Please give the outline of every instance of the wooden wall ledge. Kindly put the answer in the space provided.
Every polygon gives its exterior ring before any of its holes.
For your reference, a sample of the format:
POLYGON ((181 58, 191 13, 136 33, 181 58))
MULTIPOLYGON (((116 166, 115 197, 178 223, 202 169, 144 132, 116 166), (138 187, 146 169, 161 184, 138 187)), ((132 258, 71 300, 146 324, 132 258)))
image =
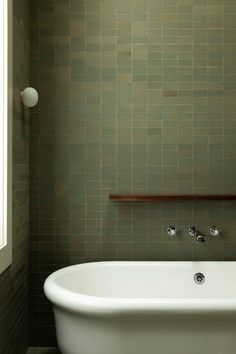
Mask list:
POLYGON ((232 201, 236 200, 236 195, 202 195, 184 195, 186 194, 180 195, 165 195, 145 194, 141 195, 131 194, 110 194, 109 197, 110 200, 120 202, 150 202, 167 201, 171 202, 176 201, 232 201))

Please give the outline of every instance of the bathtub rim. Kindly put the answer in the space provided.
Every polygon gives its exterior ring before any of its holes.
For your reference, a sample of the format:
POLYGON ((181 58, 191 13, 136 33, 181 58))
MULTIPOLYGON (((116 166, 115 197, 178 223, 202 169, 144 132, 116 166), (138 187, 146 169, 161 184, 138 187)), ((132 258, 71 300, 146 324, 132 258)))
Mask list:
POLYGON ((44 283, 44 292, 49 301, 55 306, 68 311, 75 313, 91 315, 92 314, 101 315, 129 313, 168 313, 208 313, 231 312, 236 312, 236 293, 235 299, 223 298, 193 298, 189 299, 185 298, 134 298, 104 297, 89 295, 85 295, 81 293, 76 293, 61 287, 55 281, 57 278, 69 273, 77 268, 83 268, 108 265, 110 264, 120 266, 118 265, 145 264, 152 265, 163 264, 167 265, 182 264, 197 264, 201 265, 208 264, 236 264, 236 261, 148 261, 98 261, 96 262, 88 262, 74 265, 62 268, 54 272, 48 276, 44 283))

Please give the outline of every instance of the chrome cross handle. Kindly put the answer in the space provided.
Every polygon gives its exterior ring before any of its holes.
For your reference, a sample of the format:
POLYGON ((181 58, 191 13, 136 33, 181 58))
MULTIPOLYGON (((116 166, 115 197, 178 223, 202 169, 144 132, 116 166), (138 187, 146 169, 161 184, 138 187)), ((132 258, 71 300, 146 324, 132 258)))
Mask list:
POLYGON ((190 236, 195 237, 197 236, 198 232, 197 228, 194 226, 190 226, 192 227, 189 227, 188 231, 190 236))
POLYGON ((177 235, 177 231, 178 231, 176 227, 174 226, 169 226, 167 229, 167 234, 170 236, 176 236, 177 235))
POLYGON ((210 229, 210 235, 212 236, 219 237, 220 233, 221 233, 221 229, 220 228, 216 226, 212 226, 210 229))

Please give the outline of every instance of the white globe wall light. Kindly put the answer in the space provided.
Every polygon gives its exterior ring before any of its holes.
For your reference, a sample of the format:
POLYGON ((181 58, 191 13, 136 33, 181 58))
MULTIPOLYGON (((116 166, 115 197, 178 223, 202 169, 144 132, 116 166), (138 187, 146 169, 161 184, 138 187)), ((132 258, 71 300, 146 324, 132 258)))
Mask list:
POLYGON ((38 93, 35 89, 31 87, 26 87, 21 93, 22 101, 24 105, 30 108, 36 106, 39 98, 38 93))

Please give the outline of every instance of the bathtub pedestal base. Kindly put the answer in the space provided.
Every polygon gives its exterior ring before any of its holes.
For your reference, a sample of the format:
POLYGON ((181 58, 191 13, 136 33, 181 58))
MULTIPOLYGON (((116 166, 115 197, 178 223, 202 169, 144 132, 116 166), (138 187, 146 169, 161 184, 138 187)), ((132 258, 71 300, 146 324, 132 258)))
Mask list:
POLYGON ((236 350, 236 316, 231 316, 222 314, 218 315, 205 314, 199 315, 182 314, 170 315, 166 314, 134 315, 110 316, 102 318, 77 316, 73 316, 59 309, 54 309, 55 313, 58 343, 62 354, 172 354, 235 354, 236 350))

